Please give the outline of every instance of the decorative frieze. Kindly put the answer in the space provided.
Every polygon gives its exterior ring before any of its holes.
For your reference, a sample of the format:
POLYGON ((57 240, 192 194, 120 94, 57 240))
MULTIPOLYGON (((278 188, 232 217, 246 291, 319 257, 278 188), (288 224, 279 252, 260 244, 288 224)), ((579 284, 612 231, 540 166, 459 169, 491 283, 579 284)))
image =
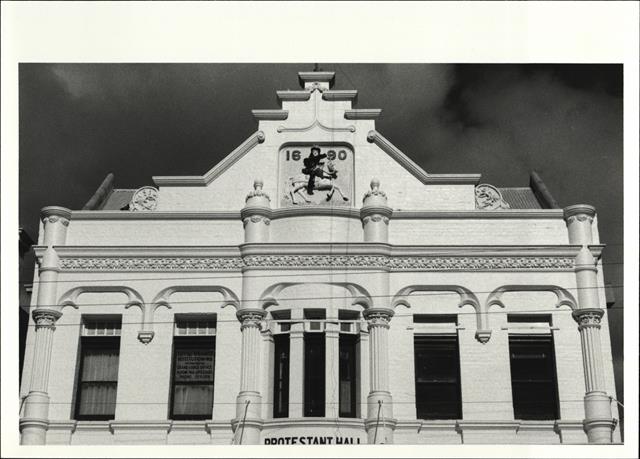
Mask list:
POLYGON ((248 217, 243 219, 243 227, 246 227, 249 222, 256 223, 263 221, 266 226, 270 225, 271 220, 268 218, 263 216, 257 215, 253 215, 255 216, 248 217))
POLYGON ((366 224, 370 222, 378 222, 382 221, 386 224, 390 223, 389 222, 389 218, 385 216, 375 215, 373 216, 368 216, 363 218, 363 223, 366 224))
POLYGON ((240 257, 114 257, 70 257, 60 259, 60 266, 62 270, 73 271, 231 271, 239 271, 244 265, 240 257))
POLYGON ((587 221, 590 223, 594 222, 593 221, 593 217, 588 215, 574 215, 566 218, 566 222, 569 223, 573 223, 577 221, 579 222, 583 222, 587 221))
MULTIPOLYGON (((243 257, 67 257, 60 259, 60 269, 67 271, 238 271, 246 267, 261 268, 373 268, 403 271, 532 271, 544 270, 553 271, 564 270, 571 271, 574 267, 574 256, 533 256, 529 257, 493 256, 486 257, 478 256, 473 257, 455 256, 396 256, 374 255, 308 255, 250 255, 243 257)), ((249 218, 265 219, 265 224, 269 224, 269 219, 261 216, 254 216, 249 218)))
POLYGON ((47 217, 43 217, 43 223, 55 223, 59 221, 63 226, 67 226, 69 225, 69 221, 68 219, 56 216, 51 216, 47 217))

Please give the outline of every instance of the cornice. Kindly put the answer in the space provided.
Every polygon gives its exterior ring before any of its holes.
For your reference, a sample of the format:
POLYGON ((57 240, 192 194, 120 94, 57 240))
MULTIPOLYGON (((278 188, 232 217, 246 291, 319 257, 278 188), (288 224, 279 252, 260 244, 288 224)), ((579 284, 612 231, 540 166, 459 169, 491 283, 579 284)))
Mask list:
POLYGON ((382 109, 349 109, 344 111, 344 118, 351 120, 372 120, 376 119, 380 117, 382 113, 382 109))
POLYGON ((321 82, 332 83, 335 77, 335 72, 331 71, 302 71, 298 72, 298 76, 299 80, 303 83, 310 82, 321 82))
POLYGON ((262 120, 284 120, 288 118, 289 110, 265 109, 255 109, 251 111, 254 118, 259 121, 262 120))
POLYGON ((516 210, 438 210, 432 211, 410 210, 394 210, 392 218, 395 219, 550 219, 563 219, 563 209, 518 209, 516 210))
MULTIPOLYGON (((493 211, 481 210, 461 210, 457 211, 447 210, 424 211, 420 210, 392 210, 392 220, 415 219, 538 219, 563 219, 563 209, 520 209, 518 210, 497 210, 493 211)), ((72 221, 89 220, 236 220, 240 221, 241 211, 166 211, 132 212, 113 210, 78 210, 70 212, 72 221)), ((359 219, 361 208, 341 207, 316 207, 306 206, 302 207, 278 208, 272 210, 272 219, 307 216, 327 216, 359 219)))
POLYGON ((58 206, 48 206, 41 209, 40 214, 41 219, 43 220, 49 217, 59 217, 67 220, 71 219, 72 212, 70 209, 58 206))
MULTIPOLYGON (((70 257, 81 257, 85 256, 96 257, 120 257, 124 256, 139 257, 165 257, 169 256, 182 257, 240 257, 240 251, 238 247, 234 246, 149 246, 145 247, 137 246, 55 246, 56 251, 61 258, 70 257)), ((43 246, 34 247, 37 254, 47 248, 43 246)))
POLYGON ((265 134, 261 131, 257 131, 203 176, 156 176, 152 177, 157 186, 206 186, 212 181, 228 169, 247 153, 257 145, 265 141, 265 134))
POLYGON ((338 101, 352 101, 357 98, 358 92, 357 90, 325 90, 322 94, 323 100, 338 101))
POLYGON ((596 210, 593 206, 585 204, 578 204, 576 205, 568 206, 563 209, 564 217, 566 219, 573 216, 580 215, 585 215, 593 218, 596 214, 596 210))
POLYGON ((399 163, 407 170, 424 184, 458 184, 477 185, 480 179, 480 174, 429 174, 396 147, 388 140, 375 130, 371 130, 367 135, 367 141, 376 145, 388 154, 399 163))
POLYGON ((77 211, 72 211, 72 221, 87 220, 236 220, 240 221, 240 211, 213 211, 209 212, 203 211, 164 211, 132 212, 115 210, 99 211, 88 211, 81 210, 77 211))
POLYGON ((303 207, 294 207, 273 209, 272 219, 280 219, 293 217, 310 216, 324 216, 339 217, 359 219, 360 217, 360 209, 348 207, 322 207, 320 206, 316 207, 307 206, 303 207))
POLYGON ((310 99, 311 93, 305 90, 278 90, 276 92, 277 98, 281 101, 306 101, 310 99))
POLYGON ((302 426, 307 427, 330 427, 335 428, 336 424, 342 427, 364 428, 365 420, 356 418, 333 418, 329 419, 317 418, 310 418, 298 418, 266 419, 263 424, 264 428, 283 427, 291 428, 293 426, 298 427, 302 426))

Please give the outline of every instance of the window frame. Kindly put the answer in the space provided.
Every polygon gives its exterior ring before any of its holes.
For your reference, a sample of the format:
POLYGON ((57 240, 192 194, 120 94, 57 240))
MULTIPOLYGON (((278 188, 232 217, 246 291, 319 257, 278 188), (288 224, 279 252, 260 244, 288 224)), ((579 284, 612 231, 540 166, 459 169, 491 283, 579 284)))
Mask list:
POLYGON ((461 370, 460 365, 460 350, 458 333, 415 333, 413 341, 414 349, 414 379, 415 397, 416 419, 427 420, 457 420, 462 419, 461 370), (455 374, 449 377, 454 381, 438 381, 437 379, 426 381, 419 381, 419 341, 428 342, 433 346, 440 343, 449 344, 454 347, 448 351, 453 353, 456 359, 455 374), (442 387, 451 386, 456 397, 449 402, 454 406, 455 413, 452 415, 443 416, 442 411, 437 412, 433 415, 429 415, 429 400, 419 401, 419 394, 429 386, 442 387))
MULTIPOLYGON (((85 366, 85 358, 87 351, 99 349, 108 350, 117 350, 118 358, 118 375, 119 377, 120 357, 120 347, 121 343, 120 334, 104 336, 92 335, 83 335, 80 338, 80 346, 78 370, 76 381, 77 385, 75 392, 75 399, 73 419, 79 421, 106 421, 115 419, 117 404, 117 399, 118 377, 114 380, 88 381, 83 381, 83 374, 85 366), (113 406, 113 413, 105 414, 82 414, 82 394, 86 383, 94 383, 113 384, 116 396, 113 406)), ((83 322, 83 333, 84 331, 84 320, 83 322)), ((91 321, 96 322, 93 318, 91 321)), ((113 323, 113 320, 108 321, 113 323)))
MULTIPOLYGON (((552 333, 538 334, 523 334, 517 333, 508 335, 508 345, 513 412, 515 420, 555 420, 559 419, 560 413, 560 409, 556 360, 555 353, 555 345, 552 333), (549 372, 549 377, 526 380, 519 380, 514 377, 514 356, 513 343, 517 343, 520 346, 527 342, 534 343, 541 348, 548 350, 548 355, 545 366, 549 372), (545 383, 549 385, 547 389, 551 394, 552 398, 546 401, 551 407, 550 413, 536 414, 535 410, 527 412, 524 406, 528 401, 516 400, 516 394, 523 392, 522 386, 516 390, 516 385, 524 386, 528 383, 531 385, 545 383), (539 345, 544 343, 544 347, 539 345), (525 410, 524 417, 522 411, 525 410)), ((539 408, 543 406, 539 400, 534 406, 539 408)))
POLYGON ((171 369, 168 419, 181 421, 186 420, 197 421, 213 419, 213 409, 215 401, 216 358, 216 350, 217 320, 215 315, 199 316, 192 316, 176 317, 173 329, 174 333, 172 342, 171 363, 171 369), (177 381, 176 375, 177 365, 177 356, 180 351, 191 350, 203 350, 206 349, 211 350, 213 357, 213 364, 212 373, 210 381, 177 381), (211 386, 211 411, 207 414, 175 414, 176 392, 176 385, 185 386, 211 386), (196 330, 213 330, 212 332, 201 333, 197 332, 192 334, 187 333, 179 334, 182 327, 179 327, 178 323, 197 323, 199 322, 205 324, 204 328, 199 326, 194 327, 190 327, 186 330, 193 328, 196 330), (208 326, 213 323, 212 327, 208 326))

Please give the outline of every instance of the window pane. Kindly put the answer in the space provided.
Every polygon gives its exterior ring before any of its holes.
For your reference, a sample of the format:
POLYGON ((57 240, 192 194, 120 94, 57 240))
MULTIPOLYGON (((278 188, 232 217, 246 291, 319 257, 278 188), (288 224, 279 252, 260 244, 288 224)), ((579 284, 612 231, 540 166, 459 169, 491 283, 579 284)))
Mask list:
POLYGON ((304 364, 305 372, 304 399, 304 416, 315 417, 323 417, 325 413, 325 341, 324 333, 310 333, 304 335, 305 353, 305 360, 304 364))
POLYGON ((81 354, 76 411, 76 419, 113 419, 115 414, 117 387, 119 351, 120 341, 118 337, 100 337, 93 336, 81 338, 81 354))
POLYGON ((288 417, 289 389, 289 359, 290 343, 288 335, 274 335, 274 410, 273 414, 274 418, 283 417, 288 417))
POLYGON ((191 415, 196 416, 211 417, 213 404, 213 385, 175 385, 174 392, 173 415, 178 416, 191 415))
POLYGON ((438 336, 434 335, 418 335, 414 337, 416 398, 417 418, 422 419, 461 419, 461 405, 459 367, 459 357, 457 335, 438 336))
POLYGON ((551 336, 514 336, 509 337, 511 365, 512 391, 514 413, 515 419, 558 419, 558 413, 557 390, 553 349, 553 342, 551 336))
POLYGON ((212 382, 214 371, 214 353, 212 349, 205 349, 201 350, 195 349, 177 349, 175 355, 175 380, 178 382, 212 382))
POLYGON ((81 387, 78 415, 83 416, 109 416, 112 418, 115 414, 117 383, 95 383, 91 382, 87 383, 82 382, 81 387))
POLYGON ((117 381, 118 372, 119 350, 106 348, 91 348, 84 349, 83 356, 81 381, 85 382, 92 381, 117 381))
POLYGON ((339 338, 339 416, 346 417, 355 417, 356 413, 356 335, 345 335, 341 334, 339 338))
POLYGON ((174 340, 174 350, 172 388, 171 419, 210 419, 212 415, 214 391, 215 353, 215 337, 177 336, 174 340))

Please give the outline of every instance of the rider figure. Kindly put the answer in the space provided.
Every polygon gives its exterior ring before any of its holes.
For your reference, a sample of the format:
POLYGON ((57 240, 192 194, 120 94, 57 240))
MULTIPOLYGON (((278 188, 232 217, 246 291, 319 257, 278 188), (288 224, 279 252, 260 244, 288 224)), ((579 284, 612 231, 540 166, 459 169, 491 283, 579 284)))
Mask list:
POLYGON ((315 183, 315 177, 324 178, 329 178, 324 172, 322 167, 325 163, 321 159, 327 158, 327 154, 322 154, 319 146, 315 145, 311 147, 310 155, 306 158, 303 161, 305 167, 302 169, 302 173, 309 176, 307 187, 307 193, 310 195, 314 195, 313 190, 315 183))

